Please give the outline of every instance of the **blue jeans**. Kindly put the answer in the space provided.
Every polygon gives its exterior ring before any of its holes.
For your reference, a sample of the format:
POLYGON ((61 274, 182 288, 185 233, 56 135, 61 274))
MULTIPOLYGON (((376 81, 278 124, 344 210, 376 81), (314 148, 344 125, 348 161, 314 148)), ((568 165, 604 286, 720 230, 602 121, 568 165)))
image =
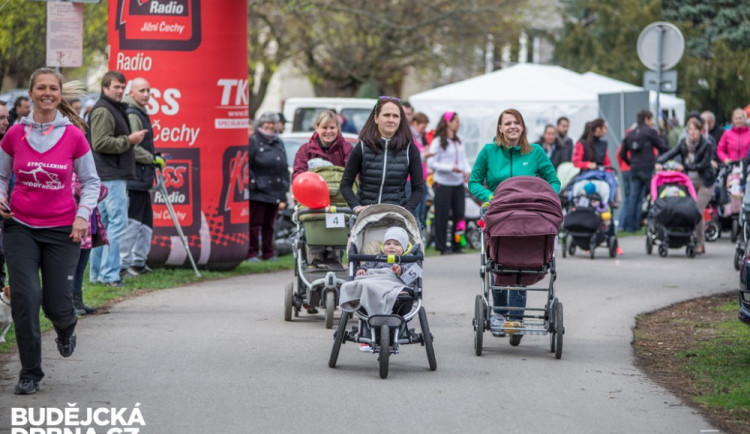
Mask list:
POLYGON ((108 188, 108 196, 101 201, 98 207, 102 217, 102 221, 106 228, 110 246, 103 246, 92 249, 90 257, 90 281, 94 283, 99 282, 110 283, 120 281, 120 243, 126 230, 128 217, 128 207, 127 180, 109 180, 101 182, 108 188))
POLYGON ((525 308, 526 304, 527 295, 525 290, 520 291, 516 290, 496 290, 492 289, 493 299, 493 307, 496 307, 493 311, 501 314, 507 318, 520 321, 523 315, 523 310, 515 310, 509 314, 508 309, 499 309, 500 306, 525 308))
POLYGON ((415 216, 420 223, 422 228, 426 227, 426 215, 427 211, 426 206, 426 201, 428 194, 427 188, 425 184, 423 196, 421 202, 417 206, 414 212, 415 216))
POLYGON ((625 219, 623 222, 623 230, 629 232, 635 232, 639 230, 641 223, 640 219, 641 213, 641 205, 650 187, 650 183, 652 175, 652 170, 640 169, 631 169, 630 174, 631 179, 630 192, 624 206, 625 219))
POLYGON ((622 230, 624 226, 626 218, 626 209, 625 204, 627 201, 630 194, 631 186, 631 177, 629 169, 628 171, 621 171, 622 202, 619 212, 618 224, 618 228, 622 230))

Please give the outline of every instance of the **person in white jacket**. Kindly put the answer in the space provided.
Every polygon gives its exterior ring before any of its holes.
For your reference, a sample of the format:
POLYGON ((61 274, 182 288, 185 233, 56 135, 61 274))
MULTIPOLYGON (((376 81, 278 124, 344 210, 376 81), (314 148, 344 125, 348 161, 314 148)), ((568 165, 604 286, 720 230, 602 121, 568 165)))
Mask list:
POLYGON ((434 170, 434 195, 435 217, 433 224, 436 249, 443 254, 461 252, 461 244, 455 238, 456 226, 464 221, 465 207, 465 201, 464 184, 468 178, 471 170, 467 163, 464 146, 457 134, 460 123, 458 114, 449 110, 442 115, 435 131, 435 135, 428 152, 433 155, 428 161, 428 166, 434 170), (451 241, 449 246, 446 239, 449 216, 452 220, 451 241))

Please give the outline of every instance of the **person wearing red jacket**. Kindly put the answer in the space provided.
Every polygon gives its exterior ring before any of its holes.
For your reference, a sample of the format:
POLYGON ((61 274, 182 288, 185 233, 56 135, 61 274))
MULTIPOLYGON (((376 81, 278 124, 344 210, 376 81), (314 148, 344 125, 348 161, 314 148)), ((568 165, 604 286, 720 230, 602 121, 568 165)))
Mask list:
POLYGON ((747 125, 747 115, 744 110, 740 108, 736 108, 733 112, 732 117, 732 124, 731 128, 723 133, 717 147, 717 155, 720 161, 726 163, 733 161, 739 161, 747 157, 750 150, 750 130, 747 125))
POLYGON ((352 146, 344 138, 341 134, 341 129, 338 116, 332 111, 328 110, 324 110, 318 116, 314 124, 315 128, 315 132, 307 143, 301 146, 297 152, 293 164, 292 180, 301 173, 308 171, 310 160, 318 158, 325 160, 336 166, 344 167, 352 150, 352 146))
MULTIPOLYGON (((318 116, 314 124, 315 131, 310 140, 297 151, 293 164, 292 180, 294 180, 298 175, 311 169, 323 165, 330 165, 344 167, 353 148, 344 138, 341 134, 340 120, 337 114, 330 110, 324 110, 318 116)), ((313 247, 307 246, 307 258, 310 266, 316 268, 338 269, 342 267, 340 260, 340 251, 329 247, 313 247)), ((313 306, 305 303, 303 307, 311 314, 317 313, 317 309, 313 306)))
POLYGON ((580 140, 575 144, 572 160, 573 165, 583 171, 597 169, 597 167, 611 168, 611 164, 608 152, 608 147, 607 142, 602 138, 606 136, 608 130, 606 123, 602 118, 598 118, 588 123, 580 140))

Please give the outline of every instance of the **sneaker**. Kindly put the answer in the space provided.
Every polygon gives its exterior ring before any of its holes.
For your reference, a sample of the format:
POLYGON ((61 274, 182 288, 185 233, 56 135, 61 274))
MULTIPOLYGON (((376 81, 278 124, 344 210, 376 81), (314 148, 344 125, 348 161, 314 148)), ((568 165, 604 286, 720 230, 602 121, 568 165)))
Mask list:
POLYGON ((514 334, 519 332, 522 326, 521 322, 519 321, 514 320, 510 320, 505 322, 504 327, 503 326, 504 330, 507 334, 514 334))
POLYGON ((623 255, 624 251, 618 246, 616 250, 616 254, 619 255, 623 255))
POLYGON ((360 343, 360 348, 359 348, 361 352, 372 352, 372 348, 371 348, 370 344, 364 343, 360 343))
POLYGON ((117 280, 119 281, 108 282, 104 283, 105 286, 110 287, 122 287, 126 286, 124 282, 121 280, 117 280))
POLYGON ((146 265, 142 265, 144 266, 134 266, 129 268, 139 274, 148 274, 153 272, 153 270, 149 267, 146 265))
POLYGON ((498 313, 493 313, 491 314, 490 323, 490 329, 493 331, 502 331, 506 321, 503 315, 498 313))
POLYGON ((74 331, 73 334, 67 337, 59 337, 56 339, 57 347, 62 357, 66 358, 72 355, 76 346, 77 337, 74 331))
POLYGON ((39 384, 37 380, 25 378, 21 378, 16 385, 14 391, 15 395, 30 395, 35 393, 39 390, 38 384, 39 384))
POLYGON ((138 277, 139 275, 140 274, 131 267, 127 268, 120 271, 120 278, 122 279, 138 277))
POLYGON ((245 262, 250 263, 256 263, 262 261, 256 256, 251 258, 250 258, 245 261, 245 262))

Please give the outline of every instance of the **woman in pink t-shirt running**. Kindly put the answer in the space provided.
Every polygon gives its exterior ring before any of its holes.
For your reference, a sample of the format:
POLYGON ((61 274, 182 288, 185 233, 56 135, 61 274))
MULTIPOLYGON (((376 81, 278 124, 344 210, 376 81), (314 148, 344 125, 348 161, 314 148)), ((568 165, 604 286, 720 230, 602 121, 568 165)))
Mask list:
POLYGON ((39 322, 39 308, 43 307, 57 334, 57 347, 63 358, 72 355, 76 345, 75 327, 77 320, 73 304, 72 283, 80 249, 80 240, 87 234, 92 209, 96 206, 100 185, 90 148, 83 132, 87 125, 62 98, 62 75, 51 69, 40 68, 31 75, 29 95, 33 105, 32 112, 7 131, 0 146, 0 215, 4 221, 4 245, 11 287, 11 306, 22 369, 14 393, 22 395, 35 393, 44 374, 41 367, 41 336, 39 322), (71 183, 74 172, 81 181, 81 199, 77 206, 73 197, 71 183), (8 195, 9 180, 15 176, 12 196, 8 195))

